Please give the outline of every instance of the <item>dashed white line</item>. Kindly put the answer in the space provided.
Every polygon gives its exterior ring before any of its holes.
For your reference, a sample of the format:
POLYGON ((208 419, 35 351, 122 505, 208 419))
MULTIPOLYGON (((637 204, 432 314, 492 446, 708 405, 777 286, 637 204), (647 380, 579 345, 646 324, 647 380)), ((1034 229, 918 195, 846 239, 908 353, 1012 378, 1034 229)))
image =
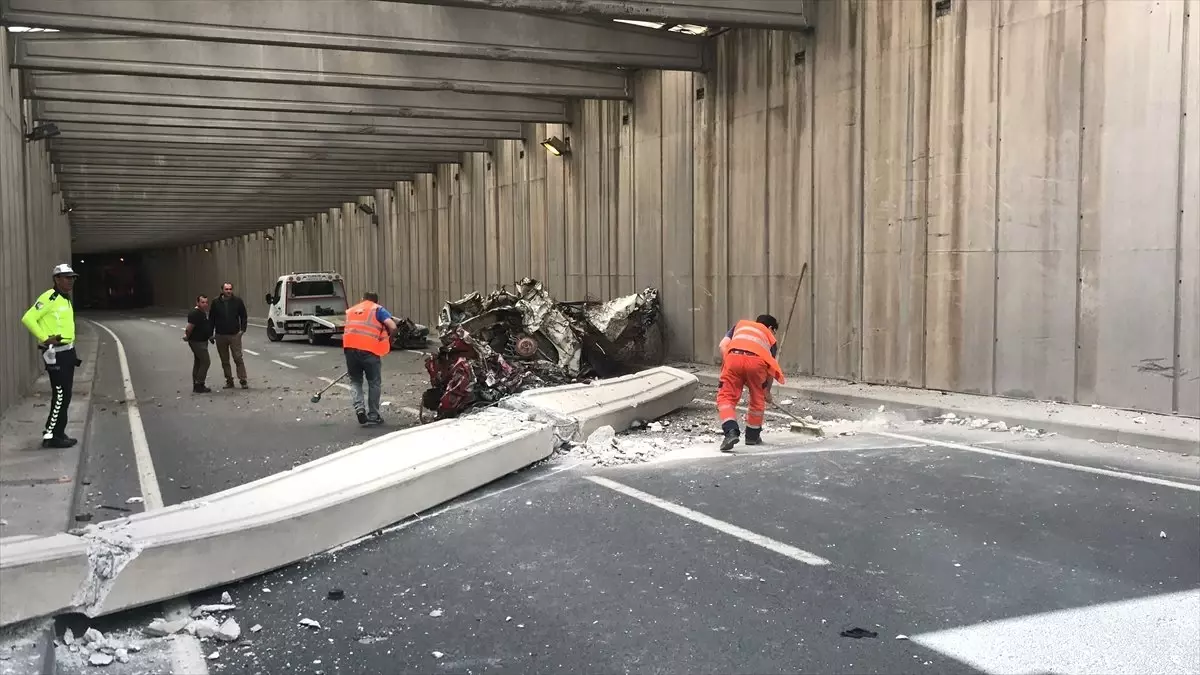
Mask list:
POLYGON ((260 353, 253 350, 243 348, 244 352, 253 356, 260 356, 260 353))
POLYGON ((599 476, 584 476, 590 481, 625 495, 647 503, 684 518, 707 526, 729 535, 805 564, 816 566, 829 565, 830 561, 819 556, 791 545, 753 532, 680 505, 670 502, 628 486, 599 476))
POLYGON ((295 365, 282 361, 273 359, 271 362, 280 366, 285 367, 291 369, 295 369, 299 368, 295 365))
POLYGON ((874 435, 952 449, 1006 458, 1031 463, 1068 469, 1081 472, 1123 479, 1195 492, 1200 492, 1200 485, 1179 482, 1130 473, 1074 464, 1038 457, 983 448, 976 446, 881 431, 869 431, 874 435))

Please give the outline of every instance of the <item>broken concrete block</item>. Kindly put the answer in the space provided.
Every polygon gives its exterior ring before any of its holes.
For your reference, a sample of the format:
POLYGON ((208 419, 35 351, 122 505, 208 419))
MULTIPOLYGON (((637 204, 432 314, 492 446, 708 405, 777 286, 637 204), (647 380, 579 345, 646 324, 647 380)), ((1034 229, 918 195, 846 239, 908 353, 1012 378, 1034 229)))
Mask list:
POLYGON ((82 639, 89 645, 102 642, 104 639, 104 635, 96 629, 92 628, 87 628, 82 639))
POLYGON ((94 666, 106 666, 112 663, 115 658, 111 655, 100 653, 92 653, 88 660, 89 663, 94 666))
POLYGON ((73 645, 75 642, 75 638, 73 632, 70 628, 66 628, 64 632, 63 639, 63 644, 68 645, 73 645))
POLYGON ((222 604, 227 604, 232 605, 233 601, 231 594, 227 591, 222 592, 220 600, 222 604))
POLYGON ((321 627, 319 622, 308 618, 302 618, 299 622, 299 624, 305 626, 318 629, 321 627))
POLYGON ((206 639, 214 637, 219 632, 220 628, 215 619, 209 618, 204 618, 191 621, 186 628, 187 632, 202 639, 206 639))
POLYGON ((208 614, 220 612, 226 612, 236 609, 236 606, 232 604, 208 604, 197 606, 191 613, 191 617, 196 618, 208 614))
POLYGON ((153 637, 163 637, 172 635, 186 628, 189 622, 187 619, 179 619, 172 621, 168 621, 161 619, 154 619, 144 630, 145 633, 153 637))
POLYGON ((229 642, 236 640, 241 636, 241 628, 233 618, 229 618, 220 625, 216 637, 222 641, 229 642))
POLYGON ((121 663, 128 663, 130 660, 129 654, 127 650, 123 648, 118 648, 120 649, 116 649, 114 655, 117 661, 121 663))

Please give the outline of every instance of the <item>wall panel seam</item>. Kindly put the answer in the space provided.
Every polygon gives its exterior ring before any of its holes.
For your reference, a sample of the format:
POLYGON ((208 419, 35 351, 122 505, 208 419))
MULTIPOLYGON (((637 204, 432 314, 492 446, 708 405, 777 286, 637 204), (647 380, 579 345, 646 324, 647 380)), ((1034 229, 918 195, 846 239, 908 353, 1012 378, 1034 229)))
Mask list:
POLYGON ((1075 258, 1076 267, 1075 294, 1073 380, 1071 402, 1079 402, 1080 361, 1083 315, 1081 300, 1083 293, 1082 261, 1083 253, 1082 229, 1084 218, 1084 197, 1085 173, 1084 160, 1087 131, 1087 103, 1086 92, 1089 54, 1088 27, 1088 15, 1089 1, 1085 0, 1081 7, 1081 44, 1079 94, 1080 107, 1079 112, 1079 120, 1076 199, 1076 215, 1075 224, 1077 232, 1075 258))
POLYGON ((1177 205, 1175 243, 1175 272, 1173 338, 1173 366, 1172 411, 1177 414, 1180 412, 1180 391, 1185 382, 1184 375, 1181 371, 1182 344, 1183 284, 1183 227, 1187 154, 1187 114, 1189 95, 1189 43, 1192 38, 1190 17, 1194 7, 1195 0, 1184 0, 1182 36, 1179 132, 1179 155, 1177 177, 1177 205))

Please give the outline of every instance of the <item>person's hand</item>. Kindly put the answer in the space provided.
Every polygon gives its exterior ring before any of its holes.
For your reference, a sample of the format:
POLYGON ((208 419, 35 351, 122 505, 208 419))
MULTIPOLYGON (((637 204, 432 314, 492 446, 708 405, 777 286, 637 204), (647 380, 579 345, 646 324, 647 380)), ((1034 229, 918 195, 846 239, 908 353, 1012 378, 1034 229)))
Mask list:
POLYGON ((57 345, 61 343, 61 336, 56 334, 55 335, 51 335, 46 339, 45 344, 48 345, 57 345))
POLYGON ((771 390, 767 390, 765 393, 765 401, 769 404, 773 404, 773 395, 771 390))

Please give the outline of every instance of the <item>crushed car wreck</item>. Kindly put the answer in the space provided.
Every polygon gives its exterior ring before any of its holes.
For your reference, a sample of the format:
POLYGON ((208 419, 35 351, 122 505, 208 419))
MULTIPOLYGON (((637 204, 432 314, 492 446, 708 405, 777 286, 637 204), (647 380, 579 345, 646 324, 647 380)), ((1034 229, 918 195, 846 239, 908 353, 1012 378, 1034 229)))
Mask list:
POLYGON ((526 278, 516 283, 513 292, 504 287, 484 297, 475 292, 445 304, 439 316, 440 349, 425 358, 431 386, 422 397, 422 410, 432 412, 437 420, 454 417, 470 408, 489 404, 529 388, 624 375, 657 364, 661 338, 659 329, 660 305, 658 290, 653 288, 605 302, 587 301, 557 302, 537 280, 526 278))

